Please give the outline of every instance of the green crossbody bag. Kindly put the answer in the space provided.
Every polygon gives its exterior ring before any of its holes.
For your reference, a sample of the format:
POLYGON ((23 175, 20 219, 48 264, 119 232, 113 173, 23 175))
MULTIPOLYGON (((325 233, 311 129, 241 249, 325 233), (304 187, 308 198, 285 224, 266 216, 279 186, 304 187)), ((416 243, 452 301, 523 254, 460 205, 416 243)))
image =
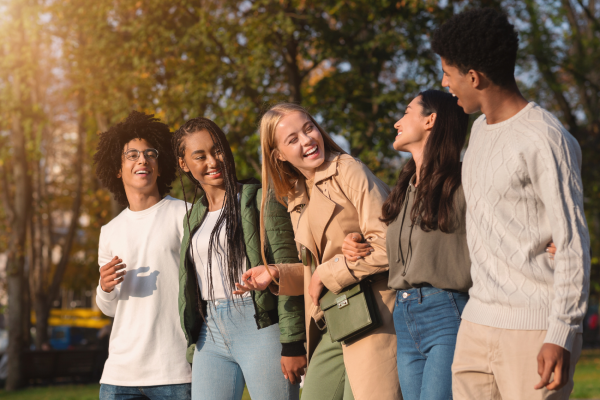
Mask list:
MULTIPOLYGON (((323 312, 326 325, 332 340, 347 344, 358 339, 367 333, 381 326, 381 320, 378 309, 371 286, 372 280, 368 278, 358 283, 346 287, 341 293, 336 294, 326 289, 319 300, 320 307, 323 312)), ((309 250, 302 248, 302 260, 305 266, 310 262, 312 272, 316 269, 315 261, 309 250)))

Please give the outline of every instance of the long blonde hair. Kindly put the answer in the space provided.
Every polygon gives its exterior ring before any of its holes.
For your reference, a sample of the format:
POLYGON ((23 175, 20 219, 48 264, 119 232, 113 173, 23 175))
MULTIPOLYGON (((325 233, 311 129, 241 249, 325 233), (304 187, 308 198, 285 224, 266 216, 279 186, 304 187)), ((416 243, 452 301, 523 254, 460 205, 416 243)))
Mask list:
MULTIPOLYGON (((261 204, 260 221, 261 254, 264 265, 268 265, 265 254, 266 237, 264 212, 268 197, 273 191, 277 201, 287 207, 284 200, 293 192, 296 183, 302 174, 289 162, 279 160, 277 152, 277 146, 275 138, 276 127, 284 116, 294 112, 301 112, 316 126, 323 138, 326 157, 333 152, 346 153, 325 131, 315 120, 305 108, 299 105, 291 103, 279 103, 268 110, 260 120, 260 134, 262 157, 262 183, 263 187, 261 204)), ((279 283, 272 277, 276 284, 279 283)), ((267 271, 271 274, 268 266, 267 271)))

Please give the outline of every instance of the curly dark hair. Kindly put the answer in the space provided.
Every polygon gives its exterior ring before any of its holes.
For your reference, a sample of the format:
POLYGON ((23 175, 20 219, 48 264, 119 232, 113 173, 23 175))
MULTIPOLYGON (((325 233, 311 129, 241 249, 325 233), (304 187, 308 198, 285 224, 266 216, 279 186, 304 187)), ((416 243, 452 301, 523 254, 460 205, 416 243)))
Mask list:
POLYGON ((434 31, 431 43, 432 50, 443 58, 449 64, 456 67, 464 74, 471 69, 485 74, 494 84, 505 87, 514 83, 514 71, 519 41, 518 34, 503 13, 491 8, 479 8, 465 11, 454 16, 440 27, 434 31))
POLYGON ((122 179, 117 176, 122 167, 123 149, 128 142, 135 139, 144 139, 157 150, 159 155, 158 164, 160 175, 157 179, 158 190, 162 198, 170 192, 172 183, 176 177, 176 161, 172 147, 172 133, 168 126, 162 122, 152 114, 146 114, 136 111, 132 111, 125 120, 113 126, 106 132, 101 133, 96 152, 93 157, 96 168, 96 175, 103 185, 113 194, 115 199, 123 206, 129 206, 122 179))

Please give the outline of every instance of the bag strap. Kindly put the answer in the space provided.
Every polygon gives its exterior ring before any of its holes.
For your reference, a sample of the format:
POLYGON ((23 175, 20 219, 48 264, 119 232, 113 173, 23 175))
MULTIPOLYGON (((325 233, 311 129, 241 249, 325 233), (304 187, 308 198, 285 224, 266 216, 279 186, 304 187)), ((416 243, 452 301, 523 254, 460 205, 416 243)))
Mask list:
POLYGON ((311 266, 311 271, 313 274, 317 266, 315 262, 315 259, 312 253, 304 246, 302 246, 301 250, 302 264, 306 266, 311 266))

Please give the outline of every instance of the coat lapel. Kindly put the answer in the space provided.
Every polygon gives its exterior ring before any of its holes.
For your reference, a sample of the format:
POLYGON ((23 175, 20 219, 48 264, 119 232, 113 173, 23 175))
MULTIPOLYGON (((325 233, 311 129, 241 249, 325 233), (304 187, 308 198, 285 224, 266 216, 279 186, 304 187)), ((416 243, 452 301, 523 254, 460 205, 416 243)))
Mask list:
POLYGON ((322 256, 322 242, 324 233, 326 228, 334 213, 336 203, 325 196, 315 183, 312 191, 311 202, 306 212, 308 214, 306 219, 310 221, 310 229, 316 245, 319 251, 319 256, 322 256))
POLYGON ((309 204, 309 200, 306 192, 305 179, 302 177, 296 182, 293 195, 288 198, 288 212, 290 213, 295 232, 295 241, 301 246, 305 247, 311 251, 314 255, 318 254, 310 228, 310 224, 308 218, 307 208, 309 204))
POLYGON ((311 230, 307 209, 305 209, 298 221, 298 226, 296 231, 295 238, 296 242, 305 247, 315 256, 319 255, 311 230))
POLYGON ((326 227, 334 212, 336 204, 324 195, 318 187, 318 183, 334 175, 337 170, 337 166, 336 159, 341 155, 338 153, 332 153, 327 158, 323 164, 318 168, 315 174, 314 184, 310 201, 306 189, 304 177, 300 177, 296 183, 293 195, 288 198, 288 212, 292 213, 297 212, 301 214, 296 218, 292 218, 293 221, 297 221, 295 236, 297 242, 311 251, 312 255, 321 257, 321 243, 326 227))

